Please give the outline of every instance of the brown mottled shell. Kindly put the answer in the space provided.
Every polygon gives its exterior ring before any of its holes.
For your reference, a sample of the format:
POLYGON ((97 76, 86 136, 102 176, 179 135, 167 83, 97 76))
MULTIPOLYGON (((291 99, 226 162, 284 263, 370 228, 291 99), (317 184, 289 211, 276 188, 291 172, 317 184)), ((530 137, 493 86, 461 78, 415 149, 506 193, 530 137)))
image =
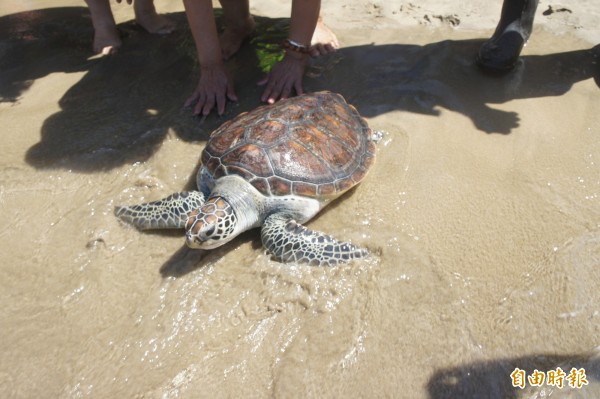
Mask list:
POLYGON ((347 104, 341 95, 328 92, 318 92, 283 100, 272 105, 262 106, 250 112, 242 114, 225 123, 213 132, 202 154, 202 162, 215 178, 233 174, 241 176, 267 196, 296 195, 316 198, 322 200, 334 198, 358 183, 364 178, 375 159, 375 146, 370 139, 371 131, 366 122, 351 105, 347 104))

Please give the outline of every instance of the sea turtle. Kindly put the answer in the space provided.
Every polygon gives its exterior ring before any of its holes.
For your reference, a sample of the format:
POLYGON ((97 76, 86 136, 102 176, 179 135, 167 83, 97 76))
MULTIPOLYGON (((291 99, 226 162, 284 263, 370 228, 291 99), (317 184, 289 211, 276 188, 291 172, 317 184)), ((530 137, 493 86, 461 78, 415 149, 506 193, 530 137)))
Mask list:
POLYGON ((250 112, 241 114, 225 123, 212 133, 201 156, 202 165, 197 174, 198 191, 176 193, 155 202, 115 208, 115 215, 140 229, 185 228, 187 245, 192 248, 211 249, 225 244, 241 233, 260 226, 263 246, 277 259, 284 262, 298 262, 316 265, 333 265, 365 256, 367 251, 349 243, 339 241, 325 234, 310 230, 301 225, 311 219, 325 206, 364 179, 375 158, 374 134, 354 107, 348 104, 341 95, 329 92, 317 92, 279 101, 275 104, 262 106, 250 112))

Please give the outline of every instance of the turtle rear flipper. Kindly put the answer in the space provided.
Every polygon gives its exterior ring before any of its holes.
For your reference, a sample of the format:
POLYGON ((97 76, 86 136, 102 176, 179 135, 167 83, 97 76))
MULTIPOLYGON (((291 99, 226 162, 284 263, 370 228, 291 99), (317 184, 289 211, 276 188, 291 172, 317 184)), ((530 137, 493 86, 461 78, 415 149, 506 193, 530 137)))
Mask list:
POLYGON ((264 247, 278 260, 284 262, 290 262, 305 263, 317 266, 331 266, 350 261, 368 255, 368 251, 349 243, 341 242, 330 236, 311 230, 282 214, 273 214, 265 219, 261 232, 261 237, 264 247))
POLYGON ((157 229, 184 229, 189 215, 194 210, 201 207, 205 201, 205 197, 203 193, 195 191, 185 192, 175 193, 163 199, 147 203, 137 205, 118 207, 115 208, 115 215, 125 222, 133 225, 140 230, 157 229))

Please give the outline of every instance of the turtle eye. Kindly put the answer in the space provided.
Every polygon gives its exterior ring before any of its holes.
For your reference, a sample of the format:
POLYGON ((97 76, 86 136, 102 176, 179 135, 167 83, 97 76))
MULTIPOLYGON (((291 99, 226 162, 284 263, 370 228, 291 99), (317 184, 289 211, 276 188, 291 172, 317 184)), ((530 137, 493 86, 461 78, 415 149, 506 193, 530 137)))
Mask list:
POLYGON ((206 237, 210 237, 213 236, 216 230, 216 227, 213 225, 212 225, 206 229, 205 232, 204 231, 206 237))

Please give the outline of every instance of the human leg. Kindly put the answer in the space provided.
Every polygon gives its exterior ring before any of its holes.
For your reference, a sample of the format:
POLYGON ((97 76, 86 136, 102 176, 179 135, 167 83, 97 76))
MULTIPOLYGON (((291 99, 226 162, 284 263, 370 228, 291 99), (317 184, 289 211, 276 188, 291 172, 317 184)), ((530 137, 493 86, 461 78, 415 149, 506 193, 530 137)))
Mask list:
POLYGON ((255 28, 255 21, 250 13, 249 4, 249 0, 219 0, 223 10, 225 28, 219 38, 223 59, 227 60, 239 50, 244 41, 251 35, 255 28))
POLYGON ((494 71, 509 71, 515 66, 522 49, 524 45, 530 36, 532 30, 535 12, 538 4, 538 0, 504 0, 500 21, 492 37, 481 46, 477 58, 477 64, 484 69, 494 71))
POLYGON ((151 33, 166 34, 172 32, 175 28, 174 23, 164 16, 157 13, 152 0, 135 0, 134 5, 134 11, 137 23, 141 25, 145 30, 151 33))
POLYGON ((98 53, 105 55, 113 53, 121 46, 121 41, 117 30, 115 21, 110 7, 109 0, 86 0, 86 4, 87 4, 91 14, 94 33, 93 50, 98 53))

